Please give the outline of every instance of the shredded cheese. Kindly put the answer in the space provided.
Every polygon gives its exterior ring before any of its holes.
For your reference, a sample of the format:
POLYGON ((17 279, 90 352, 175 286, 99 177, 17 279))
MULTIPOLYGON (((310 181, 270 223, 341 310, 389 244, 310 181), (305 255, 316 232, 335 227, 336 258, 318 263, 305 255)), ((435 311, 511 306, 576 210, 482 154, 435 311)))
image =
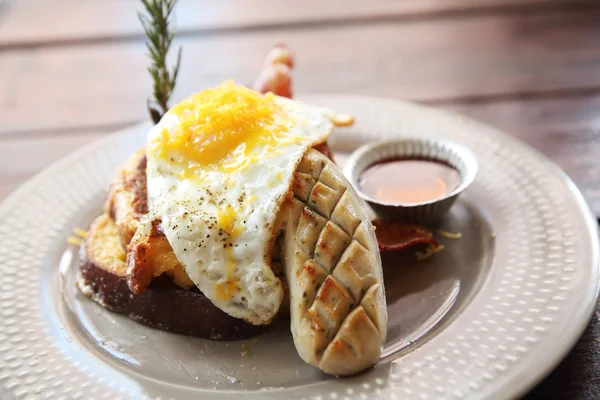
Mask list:
POLYGON ((345 127, 352 126, 354 123, 354 118, 352 115, 346 114, 338 114, 333 116, 332 122, 333 122, 335 126, 341 127, 345 127))
POLYGON ((80 238, 72 236, 68 236, 67 241, 68 243, 73 245, 80 246, 84 243, 83 242, 80 238))
POLYGON ((443 250, 444 246, 440 244, 441 245, 434 246, 436 245, 429 245, 424 252, 416 252, 415 254, 418 261, 420 261, 425 260, 429 258, 434 254, 443 250))
POLYGON ((446 238, 453 239, 459 239, 463 236, 462 235, 460 232, 454 233, 441 230, 439 230, 438 233, 442 236, 446 238))
POLYGON ((155 157, 176 165, 183 165, 182 178, 201 177, 207 169, 228 172, 238 171, 246 167, 254 158, 253 150, 258 147, 275 147, 276 144, 286 140, 291 144, 304 138, 287 135, 289 130, 295 123, 275 100, 275 95, 268 93, 263 95, 229 81, 216 88, 205 90, 192 96, 172 107, 169 113, 179 119, 176 129, 171 132, 165 128, 150 144, 150 152, 155 157))
POLYGON ((78 236, 82 238, 87 238, 88 232, 80 228, 74 228, 73 233, 78 236))

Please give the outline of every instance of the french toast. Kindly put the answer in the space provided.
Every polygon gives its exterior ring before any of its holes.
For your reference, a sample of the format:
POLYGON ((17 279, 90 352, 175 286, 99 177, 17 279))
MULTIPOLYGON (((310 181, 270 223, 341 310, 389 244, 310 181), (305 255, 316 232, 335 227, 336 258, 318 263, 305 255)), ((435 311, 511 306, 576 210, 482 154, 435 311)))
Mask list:
POLYGON ((127 284, 126 275, 125 250, 121 243, 121 235, 114 221, 109 215, 103 214, 92 223, 80 252, 80 264, 77 279, 77 286, 82 293, 107 309, 128 315, 132 319, 148 326, 176 333, 218 340, 228 340, 241 339, 254 336, 263 331, 265 327, 255 326, 230 316, 216 307, 196 288, 186 289, 175 284, 171 278, 165 275, 154 278, 143 294, 137 296, 131 292, 127 284))

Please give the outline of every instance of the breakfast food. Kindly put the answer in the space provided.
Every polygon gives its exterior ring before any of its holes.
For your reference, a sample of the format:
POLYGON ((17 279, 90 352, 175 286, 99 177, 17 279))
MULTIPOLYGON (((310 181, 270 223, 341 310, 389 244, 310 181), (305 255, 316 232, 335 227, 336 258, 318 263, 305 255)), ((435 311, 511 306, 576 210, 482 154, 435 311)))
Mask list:
POLYGON ((350 186, 334 163, 318 151, 312 149, 306 152, 295 173, 291 196, 288 196, 278 218, 278 226, 283 235, 282 245, 286 279, 290 290, 290 307, 291 329, 298 352, 304 361, 334 375, 348 375, 364 369, 374 364, 379 358, 381 346, 386 336, 387 315, 380 258, 373 229, 363 205, 354 189, 350 186))
MULTIPOLYGON (((82 247, 78 284, 80 291, 108 309, 128 314, 131 318, 160 329, 214 339, 236 339, 255 335, 289 312, 294 343, 302 360, 334 375, 350 375, 373 365, 379 357, 386 333, 387 316, 380 258, 375 235, 364 204, 332 160, 326 141, 334 126, 351 124, 351 118, 269 93, 264 94, 227 82, 218 87, 202 91, 174 106, 148 134, 147 146, 132 155, 114 177, 105 206, 105 214, 95 220, 82 247)), ((264 69, 280 71, 274 75, 267 73, 259 89, 289 87, 289 80, 281 84, 292 65, 290 54, 278 47, 264 69)))
POLYGON ((292 98, 291 72, 294 63, 292 55, 288 48, 282 44, 278 44, 271 50, 267 56, 262 70, 258 77, 254 83, 253 88, 261 93, 271 92, 283 97, 292 98))
POLYGON ((376 235, 380 251, 385 252, 400 251, 410 247, 424 245, 428 248, 433 248, 440 249, 441 246, 438 240, 435 239, 432 232, 427 228, 422 226, 401 221, 376 219, 371 221, 376 229, 376 235))
POLYGON ((143 295, 133 295, 128 286, 126 275, 125 249, 121 244, 119 231, 113 219, 109 215, 105 214, 96 219, 92 224, 80 252, 80 268, 78 274, 78 287, 82 293, 106 308, 116 312, 127 314, 130 318, 149 326, 177 333, 213 339, 240 339, 253 336, 263 331, 264 327, 255 326, 231 317, 216 307, 198 290, 193 288, 187 289, 173 282, 171 278, 165 275, 156 278, 143 295))

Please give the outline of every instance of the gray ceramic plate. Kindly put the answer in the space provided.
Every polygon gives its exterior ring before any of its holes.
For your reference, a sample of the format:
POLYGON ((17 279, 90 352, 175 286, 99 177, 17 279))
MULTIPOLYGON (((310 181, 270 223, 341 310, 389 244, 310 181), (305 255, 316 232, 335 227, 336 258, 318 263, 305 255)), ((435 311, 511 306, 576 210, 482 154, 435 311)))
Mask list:
POLYGON ((304 364, 296 354, 285 322, 253 341, 223 343, 191 338, 150 329, 103 309, 79 295, 72 285, 78 250, 65 241, 74 227, 85 227, 100 212, 104 194, 114 170, 134 150, 143 144, 146 125, 106 137, 51 166, 10 196, 0 208, 0 390, 3 398, 174 398, 178 399, 301 398, 313 399, 376 398, 444 399, 514 397, 527 391, 559 362, 581 334, 593 310, 598 292, 598 250, 596 224, 578 191, 562 172, 541 155, 513 139, 479 123, 405 103, 356 97, 314 96, 307 100, 357 115, 357 126, 337 132, 331 141, 341 163, 347 154, 368 141, 401 136, 445 137, 470 147, 480 160, 480 171, 476 180, 460 199, 440 228, 463 234, 460 240, 442 239, 447 249, 426 261, 416 262, 410 257, 384 257, 389 311, 388 341, 382 358, 376 368, 346 380, 329 377, 304 364), (246 345, 249 354, 242 356, 242 344, 246 345))

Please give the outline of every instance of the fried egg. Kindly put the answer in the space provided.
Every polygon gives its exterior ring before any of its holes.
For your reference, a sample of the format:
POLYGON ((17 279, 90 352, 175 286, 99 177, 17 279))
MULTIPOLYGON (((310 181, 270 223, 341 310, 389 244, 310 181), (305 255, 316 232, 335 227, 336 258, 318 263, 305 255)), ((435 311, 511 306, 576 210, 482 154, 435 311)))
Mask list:
POLYGON ((256 325, 268 324, 278 312, 284 295, 282 283, 271 269, 271 252, 275 219, 285 197, 289 191, 296 167, 309 147, 325 142, 333 127, 334 114, 331 110, 307 105, 268 93, 263 95, 229 81, 217 87, 195 94, 173 107, 148 134, 147 153, 147 180, 149 213, 142 221, 143 226, 149 226, 153 220, 161 219, 161 228, 189 277, 214 305, 230 315, 256 325))

